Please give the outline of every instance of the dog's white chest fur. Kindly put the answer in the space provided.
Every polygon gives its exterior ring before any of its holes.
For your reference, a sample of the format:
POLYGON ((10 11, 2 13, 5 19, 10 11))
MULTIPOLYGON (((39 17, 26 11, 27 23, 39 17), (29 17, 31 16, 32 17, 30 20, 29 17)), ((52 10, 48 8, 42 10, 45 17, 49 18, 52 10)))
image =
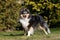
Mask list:
POLYGON ((29 24, 29 20, 31 19, 20 19, 20 22, 24 28, 28 28, 27 27, 29 24))

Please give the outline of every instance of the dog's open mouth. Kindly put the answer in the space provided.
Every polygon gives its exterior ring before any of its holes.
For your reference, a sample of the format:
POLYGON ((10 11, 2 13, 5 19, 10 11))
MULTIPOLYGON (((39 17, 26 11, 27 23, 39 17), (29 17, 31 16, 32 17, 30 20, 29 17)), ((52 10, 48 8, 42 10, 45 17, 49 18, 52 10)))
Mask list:
POLYGON ((29 16, 29 14, 21 14, 21 18, 28 18, 29 16))
POLYGON ((23 15, 24 18, 26 18, 26 15, 23 15))

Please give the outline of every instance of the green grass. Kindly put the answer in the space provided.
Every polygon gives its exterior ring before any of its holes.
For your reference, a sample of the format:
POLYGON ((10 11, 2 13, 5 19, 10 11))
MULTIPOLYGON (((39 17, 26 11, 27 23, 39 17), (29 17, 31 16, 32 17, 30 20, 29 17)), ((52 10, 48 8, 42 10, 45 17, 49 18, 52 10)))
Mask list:
POLYGON ((23 31, 19 31, 7 32, 0 32, 0 40, 60 40, 60 28, 51 28, 51 34, 47 35, 45 35, 43 31, 36 31, 34 35, 29 37, 22 35, 25 33, 23 31))

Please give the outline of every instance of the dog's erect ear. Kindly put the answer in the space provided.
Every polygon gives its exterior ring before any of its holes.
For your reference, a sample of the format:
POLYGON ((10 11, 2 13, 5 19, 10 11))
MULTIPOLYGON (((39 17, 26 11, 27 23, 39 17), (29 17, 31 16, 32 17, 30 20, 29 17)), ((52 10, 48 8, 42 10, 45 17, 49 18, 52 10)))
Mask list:
POLYGON ((26 8, 25 10, 28 12, 30 12, 29 9, 26 8))
POLYGON ((24 10, 24 8, 21 8, 20 10, 20 14, 22 14, 24 10))

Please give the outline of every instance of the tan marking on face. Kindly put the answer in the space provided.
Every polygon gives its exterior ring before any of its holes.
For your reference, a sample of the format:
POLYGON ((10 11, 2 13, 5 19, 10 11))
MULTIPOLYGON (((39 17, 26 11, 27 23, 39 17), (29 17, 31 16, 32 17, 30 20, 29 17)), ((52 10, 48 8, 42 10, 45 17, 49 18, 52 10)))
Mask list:
POLYGON ((22 13, 21 15, 20 15, 22 19, 23 17, 22 13))

